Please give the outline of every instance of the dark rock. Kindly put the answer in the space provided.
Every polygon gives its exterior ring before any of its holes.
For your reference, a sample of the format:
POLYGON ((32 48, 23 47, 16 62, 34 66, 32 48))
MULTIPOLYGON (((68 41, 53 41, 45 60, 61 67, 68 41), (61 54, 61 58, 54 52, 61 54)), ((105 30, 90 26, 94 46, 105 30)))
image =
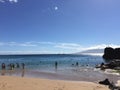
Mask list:
POLYGON ((96 68, 101 68, 101 65, 99 64, 94 67, 96 68))
POLYGON ((114 69, 116 67, 120 67, 120 60, 114 60, 112 61, 108 64, 107 65, 110 69, 114 69))
POLYGON ((120 48, 115 48, 115 53, 114 51, 115 57, 113 58, 117 59, 120 59, 120 48))
POLYGON ((114 53, 114 49, 110 47, 106 47, 108 48, 105 48, 103 58, 108 60, 109 59, 114 59, 115 55, 114 53))
POLYGON ((120 70, 120 67, 115 67, 114 69, 116 70, 120 70))
POLYGON ((101 65, 97 65, 96 68, 100 68, 101 70, 110 69, 116 69, 116 70, 120 69, 120 60, 114 60, 112 61, 111 61, 108 63, 107 64, 101 63, 101 65))
POLYGON ((113 82, 111 84, 110 82, 109 89, 112 90, 120 90, 120 86, 116 86, 113 82))
POLYGON ((106 85, 108 86, 110 90, 120 90, 120 86, 116 86, 114 83, 109 81, 110 80, 106 78, 105 80, 99 82, 99 84, 106 85))
POLYGON ((110 81, 106 78, 105 80, 99 82, 99 84, 108 85, 110 85, 110 81))
POLYGON ((96 68, 101 68, 99 69, 104 70, 108 68, 108 65, 103 63, 96 65, 95 69, 96 68))
POLYGON ((116 48, 114 49, 110 47, 106 47, 104 50, 104 53, 103 58, 107 60, 120 59, 120 48, 116 48))

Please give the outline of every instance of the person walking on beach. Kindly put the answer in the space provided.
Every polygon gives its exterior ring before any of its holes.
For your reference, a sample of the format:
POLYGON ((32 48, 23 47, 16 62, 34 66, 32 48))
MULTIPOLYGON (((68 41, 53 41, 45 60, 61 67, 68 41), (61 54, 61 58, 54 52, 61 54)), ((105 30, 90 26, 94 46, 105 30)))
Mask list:
POLYGON ((2 63, 2 67, 1 65, 2 70, 1 75, 5 75, 5 71, 6 67, 5 63, 2 63))
POLYGON ((55 64, 55 68, 57 71, 58 62, 56 60, 55 64))

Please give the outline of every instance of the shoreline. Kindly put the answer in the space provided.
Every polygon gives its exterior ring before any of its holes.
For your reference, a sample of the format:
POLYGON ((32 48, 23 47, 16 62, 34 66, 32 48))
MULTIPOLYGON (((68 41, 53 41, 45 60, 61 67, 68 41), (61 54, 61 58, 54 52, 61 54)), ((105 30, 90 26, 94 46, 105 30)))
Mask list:
POLYGON ((37 79, 41 78, 43 79, 58 80, 73 81, 80 81, 91 82, 96 83, 103 80, 107 78, 112 82, 117 83, 118 80, 120 80, 120 77, 117 75, 107 74, 103 72, 98 72, 92 73, 94 72, 88 72, 88 71, 83 73, 83 72, 78 74, 78 71, 76 76, 76 74, 68 74, 70 73, 66 74, 58 72, 46 72, 42 71, 28 70, 8 70, 6 71, 0 71, 1 75, 0 76, 13 76, 18 77, 33 78, 39 78, 37 79))
POLYGON ((92 82, 78 81, 74 81, 58 80, 53 80, 37 78, 20 77, 12 76, 0 76, 0 89, 3 90, 109 90, 108 87, 98 84, 92 82))

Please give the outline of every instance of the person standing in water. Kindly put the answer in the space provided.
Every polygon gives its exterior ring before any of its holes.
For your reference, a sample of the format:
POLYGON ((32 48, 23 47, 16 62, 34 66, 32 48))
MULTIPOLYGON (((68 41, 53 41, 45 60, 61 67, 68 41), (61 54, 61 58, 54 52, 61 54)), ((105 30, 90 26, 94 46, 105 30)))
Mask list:
POLYGON ((24 71, 25 67, 25 64, 23 62, 22 64, 22 68, 24 71))
POLYGON ((76 62, 76 66, 80 65, 78 64, 80 63, 76 62))
POLYGON ((2 63, 2 70, 5 70, 6 68, 5 63, 2 63))
POLYGON ((57 60, 55 63, 55 68, 57 71, 58 64, 57 60))

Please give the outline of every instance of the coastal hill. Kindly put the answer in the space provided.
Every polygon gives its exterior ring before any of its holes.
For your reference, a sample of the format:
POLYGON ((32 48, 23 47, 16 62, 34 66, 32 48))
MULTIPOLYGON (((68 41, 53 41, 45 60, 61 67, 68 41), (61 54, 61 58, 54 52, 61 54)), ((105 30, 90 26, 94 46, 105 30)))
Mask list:
POLYGON ((104 51, 104 49, 91 49, 83 51, 82 51, 75 54, 79 54, 90 55, 103 55, 104 51))
POLYGON ((120 48, 118 48, 106 47, 104 51, 104 53, 103 58, 107 60, 118 59, 120 59, 120 48))

